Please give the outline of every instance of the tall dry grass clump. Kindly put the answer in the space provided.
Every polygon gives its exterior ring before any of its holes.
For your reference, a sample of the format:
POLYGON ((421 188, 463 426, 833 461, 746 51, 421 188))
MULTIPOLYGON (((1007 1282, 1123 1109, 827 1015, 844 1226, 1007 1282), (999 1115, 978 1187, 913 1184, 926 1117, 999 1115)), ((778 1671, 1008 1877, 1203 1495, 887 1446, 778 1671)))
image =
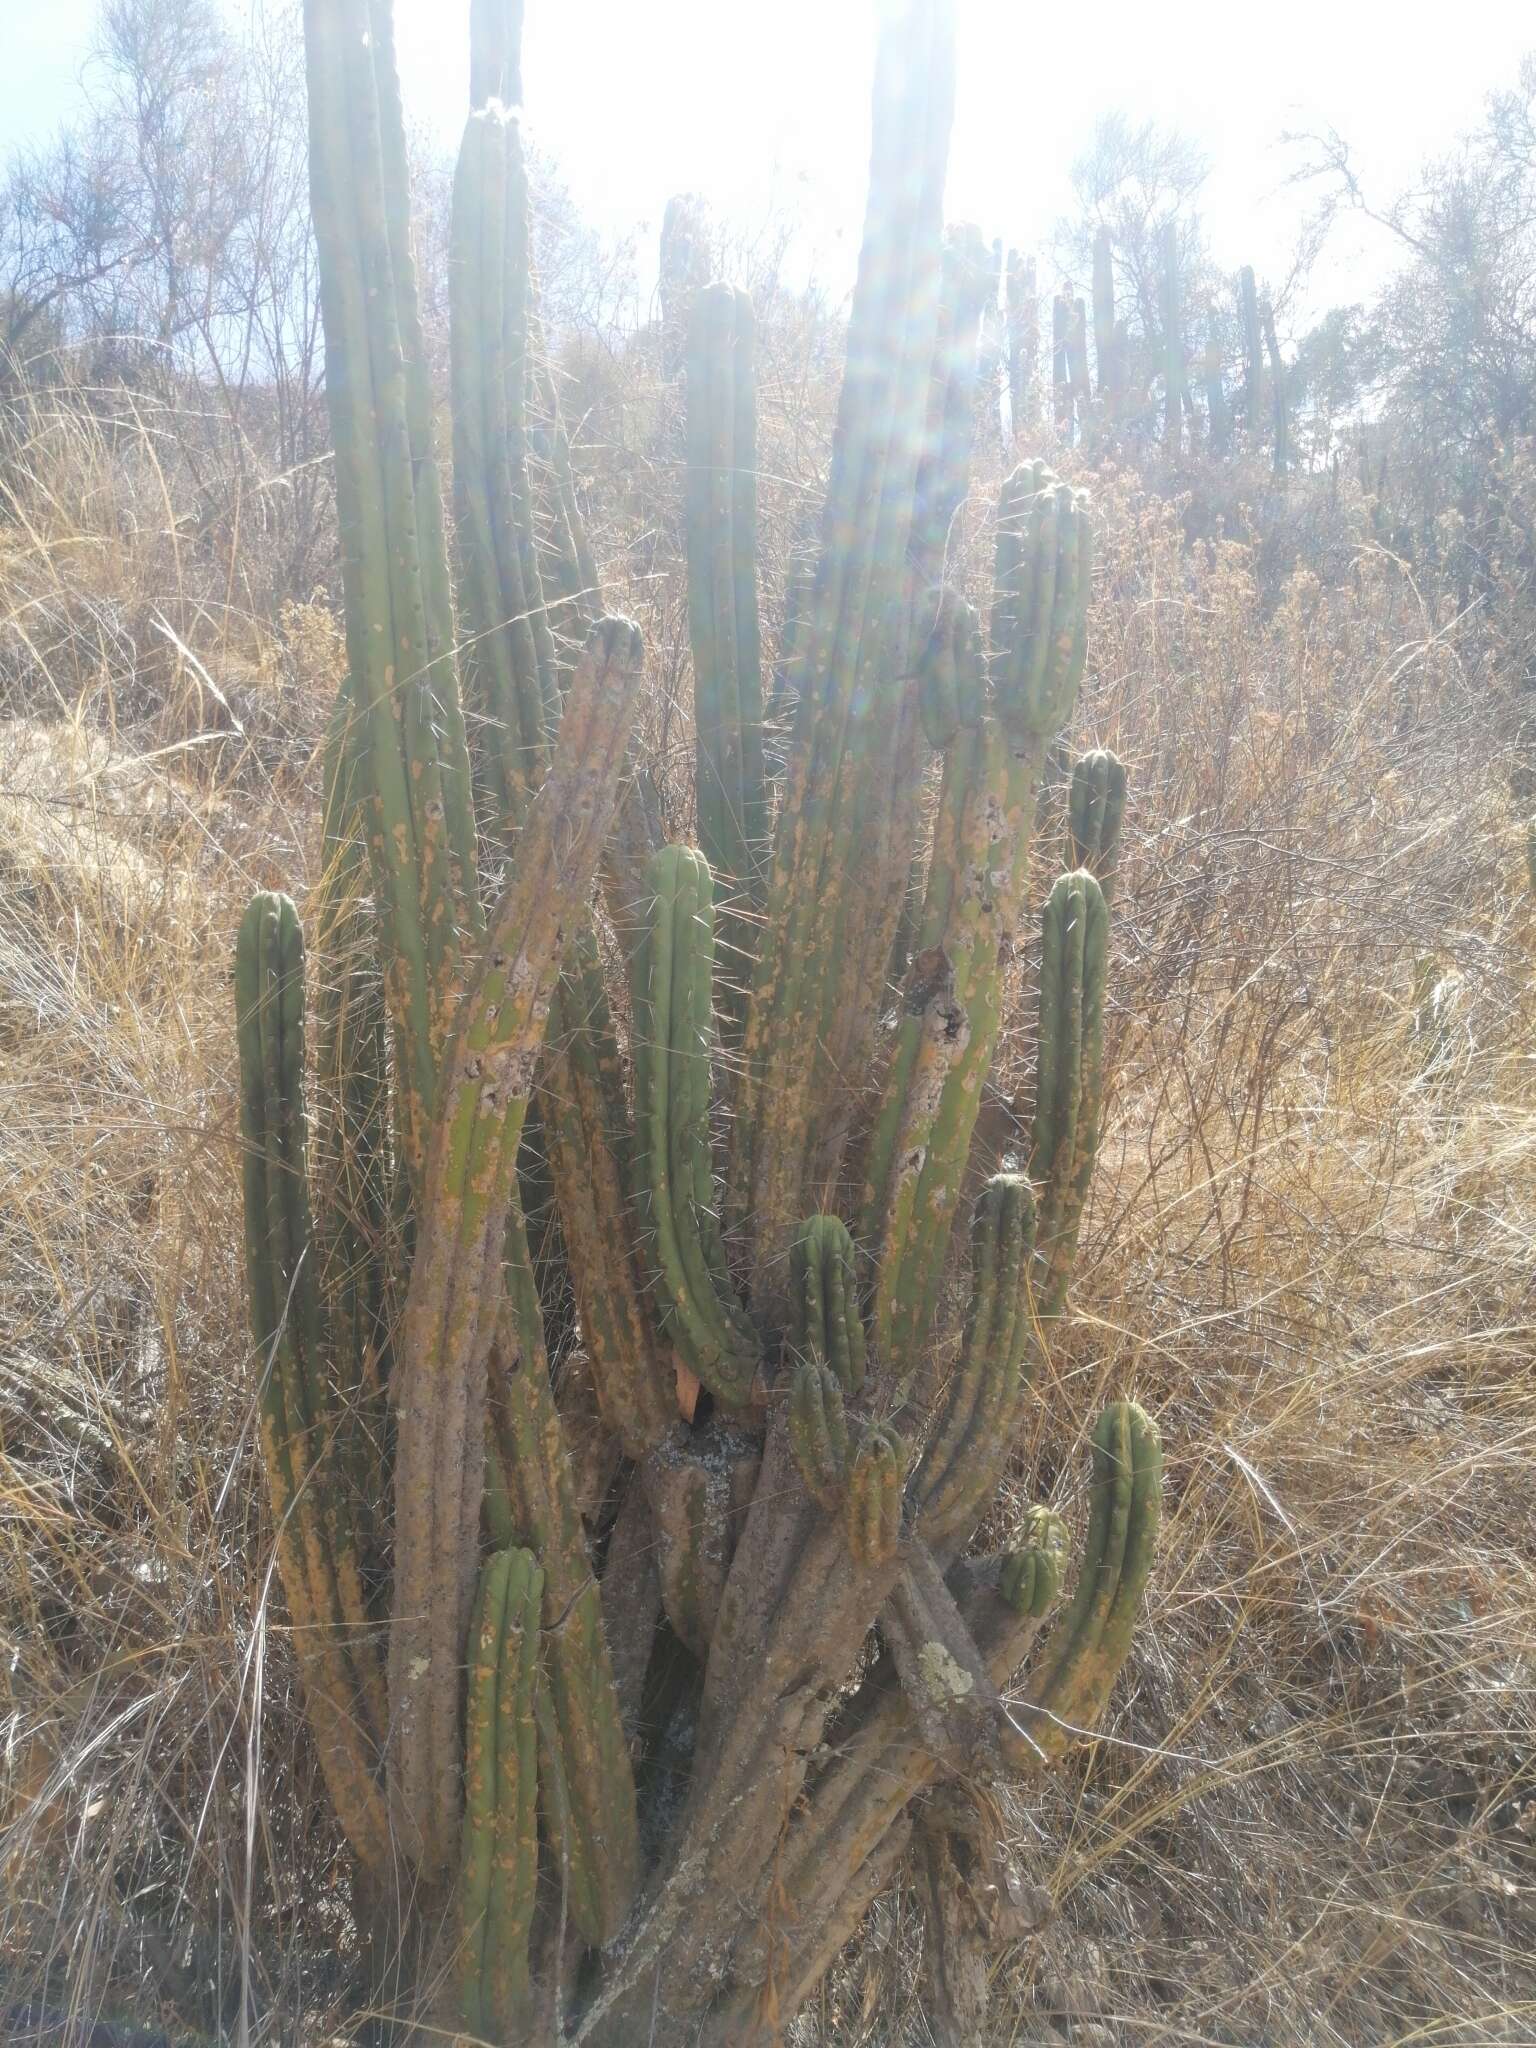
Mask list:
MULTIPOLYGON (((998 1971, 1018 2042, 1515 2043, 1536 2037, 1536 1640, 1531 1248, 1536 1239, 1535 928, 1508 788, 1514 696, 1440 593, 1422 591, 1347 505, 1327 572, 1267 579, 1261 530, 1192 543, 1179 505, 1106 471, 1089 679, 1070 740, 1114 746, 1135 792, 1116 900, 1111 1092, 1072 1316, 1052 1333, 1046 1376, 1073 1396, 1033 1407, 1019 1462, 1068 1494, 1083 1460, 1059 1422, 1126 1388, 1158 1413, 1168 1453, 1168 1526, 1130 1679, 1097 1744, 998 1820, 1041 1898, 998 1971)), ((49 397, 0 532, 0 660, 6 680, 0 834, 0 1629, 5 1641, 0 2006, 116 2016, 208 2036, 244 2021, 268 2038, 319 2038, 353 1992, 337 1843, 303 1727, 252 1459, 255 1381, 238 1269, 237 1148, 227 962, 238 907, 253 888, 314 873, 317 825, 313 749, 336 679, 323 612, 281 613, 184 545, 196 498, 144 430, 120 443, 77 401, 49 397)), ((796 2035, 803 2043, 926 2041, 907 1902, 888 1897, 796 2035)), ((688 744, 685 697, 677 556, 619 518, 604 535, 610 585, 637 598, 664 651, 646 731, 663 790, 688 744)), ((1031 1082, 1016 1051, 987 1109, 998 1155, 1007 1156, 1031 1082)), ((1037 897, 1060 845, 1046 817, 1037 897)))

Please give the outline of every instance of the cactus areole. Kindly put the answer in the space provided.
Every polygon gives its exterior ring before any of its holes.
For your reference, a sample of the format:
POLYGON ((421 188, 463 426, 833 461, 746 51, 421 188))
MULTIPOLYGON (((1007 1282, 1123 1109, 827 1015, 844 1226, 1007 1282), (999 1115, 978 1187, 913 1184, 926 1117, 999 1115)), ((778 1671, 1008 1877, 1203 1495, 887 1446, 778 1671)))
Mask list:
POLYGON ((1002 485, 990 602, 949 587, 948 534, 966 489, 981 307, 997 282, 975 229, 944 235, 942 197, 952 112, 953 0, 882 0, 867 212, 816 571, 797 608, 794 723, 779 776, 766 773, 758 622, 783 596, 758 587, 753 311, 744 293, 692 278, 667 389, 682 408, 699 847, 659 843, 631 740, 647 657, 635 624, 603 613, 537 318, 520 137, 501 100, 520 71, 521 0, 474 0, 471 107, 453 196, 451 524, 423 361, 389 0, 306 0, 313 205, 321 272, 349 663, 328 745, 322 874, 305 917, 280 893, 256 896, 239 931, 235 975, 247 1264, 264 1467, 304 1701, 325 1788, 356 1865, 360 1925, 393 1910, 374 1996, 492 2042, 766 2042, 810 1994, 876 1894, 901 1878, 914 1800, 1041 1770, 1103 1712, 1129 1647, 1156 1545, 1160 1457, 1154 1425, 1128 1401, 1091 1420, 1087 1511, 1030 1510, 992 1556, 972 1554, 1049 1369, 1090 1187, 1105 1094, 1104 1003, 1124 770, 1095 753, 1073 779, 1070 866, 1044 904, 1032 1142, 1021 1170, 985 1177, 976 1123, 1031 913, 1027 848, 1045 756, 1071 713, 1085 666, 1094 520, 1087 495, 1030 461, 1002 485), (536 1118, 555 1249, 528 1250, 529 1117, 536 1118), (571 1430, 609 1438, 596 1483, 577 1488, 571 1430))

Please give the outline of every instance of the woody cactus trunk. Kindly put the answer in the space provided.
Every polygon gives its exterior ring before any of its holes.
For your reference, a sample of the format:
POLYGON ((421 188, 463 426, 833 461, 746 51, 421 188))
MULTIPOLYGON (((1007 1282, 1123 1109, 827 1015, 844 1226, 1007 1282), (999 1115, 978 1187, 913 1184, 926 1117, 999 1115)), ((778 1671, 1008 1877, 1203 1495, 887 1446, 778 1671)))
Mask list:
POLYGON ((978 1110, 1015 983, 1037 783, 1084 673, 1093 522, 1086 497, 1034 463, 1002 488, 990 606, 975 611, 949 579, 951 530, 967 485, 979 321, 993 281, 977 235, 942 231, 953 65, 951 0, 884 0, 875 78, 869 198, 816 574, 795 638, 793 735, 777 790, 764 777, 755 536, 751 307, 721 286, 696 294, 685 355, 689 561, 702 849, 655 843, 629 743, 646 664, 638 628, 599 611, 536 323, 518 117, 494 95, 518 70, 519 7, 477 0, 471 109, 455 187, 451 282, 456 614, 413 272, 388 0, 306 0, 312 191, 321 268, 349 659, 328 748, 324 870, 311 906, 312 964, 290 900, 259 894, 240 928, 236 967, 248 1273, 277 1558, 320 1766, 371 1912, 395 1900, 408 2004, 492 2041, 766 2041, 808 1996, 877 1892, 900 1878, 913 1823, 1050 1765, 1101 1715, 1126 1654, 1156 1542, 1160 1464, 1154 1425, 1128 1401, 1088 1425, 1092 1466, 1074 1590, 1054 1621, 1068 1532, 1043 1505, 998 1555, 972 1555, 1063 1312, 1102 1114, 1108 880, 1122 784, 1096 756, 1072 819, 1079 858, 1044 905, 1033 1142, 975 1192, 978 1110), (553 1186, 578 1355, 615 1448, 601 1499, 577 1497, 518 1179, 532 1110, 553 1186), (905 987, 886 979, 904 899, 921 904, 905 987))

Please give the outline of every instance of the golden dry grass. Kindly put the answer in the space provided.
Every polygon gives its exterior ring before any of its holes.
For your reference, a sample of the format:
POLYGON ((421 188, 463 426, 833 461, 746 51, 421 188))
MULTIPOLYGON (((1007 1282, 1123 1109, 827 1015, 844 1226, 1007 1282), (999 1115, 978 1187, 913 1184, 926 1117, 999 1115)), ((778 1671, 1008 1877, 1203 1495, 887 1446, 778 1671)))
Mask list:
MULTIPOLYGON (((1054 1898, 1053 1923, 997 1961, 998 2043, 1462 2044, 1536 2042, 1536 1414, 1531 1255, 1536 1236, 1536 933, 1506 781, 1514 689, 1470 627, 1377 548, 1351 506, 1333 505, 1308 570, 1275 587, 1259 533, 1191 543, 1179 508, 1107 472, 1091 678, 1072 738, 1113 744, 1130 762, 1136 804, 1114 921, 1114 1087, 1071 1322, 1056 1342, 1013 1497, 1079 1498, 1083 1425, 1108 1391, 1134 1391, 1160 1414, 1168 1456, 1167 1528, 1147 1624, 1102 1736, 1011 1815, 1021 1859, 1054 1898)), ((153 434, 116 446, 64 416, 37 420, 12 517, 0 533, 0 1269, 0 1706, 4 1712, 0 1994, 210 2036, 245 2015, 266 2038, 317 2038, 346 1987, 345 1887, 298 1714, 250 1444, 252 1381, 239 1270, 228 961, 237 910, 253 886, 303 887, 314 851, 314 743, 335 678, 336 639, 322 610, 234 611, 228 558, 185 550, 153 434)), ((910 1902, 894 1896, 796 2030, 802 2042, 925 2042, 910 1902)), ((624 534, 609 555, 657 643, 654 736, 675 810, 685 740, 676 564, 624 534)), ((1059 850, 1059 788, 1042 807, 1041 890, 1059 850)))

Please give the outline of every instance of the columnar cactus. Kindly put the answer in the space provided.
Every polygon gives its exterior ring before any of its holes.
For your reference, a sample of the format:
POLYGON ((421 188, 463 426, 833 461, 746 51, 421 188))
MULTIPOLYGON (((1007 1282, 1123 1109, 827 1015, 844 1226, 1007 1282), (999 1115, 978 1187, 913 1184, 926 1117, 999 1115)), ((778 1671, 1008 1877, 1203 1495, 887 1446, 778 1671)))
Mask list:
POLYGON ((1011 425, 1014 437, 1037 424, 1039 407, 1038 366, 1040 343, 1038 286, 1035 261, 1012 249, 1006 258, 1004 315, 1011 425))
POLYGON ((1240 326, 1242 339, 1244 388, 1243 411, 1245 433, 1251 446, 1258 446, 1264 430, 1262 415, 1263 349, 1258 296, 1254 271, 1251 266, 1244 266, 1239 273, 1238 293, 1240 326))
POLYGON ((1003 1702, 1063 1583, 1065 1527, 1041 1506, 999 1557, 963 1555, 994 1499, 1064 1299, 1102 1116, 1108 881, 1124 787, 1110 756, 1088 757, 1070 804, 1075 867, 1046 902, 1029 1170, 987 1177, 977 1115, 1012 997, 1037 786, 1083 675, 1091 557, 1089 501, 1034 463, 1003 485, 987 626, 960 593, 979 320, 996 278, 976 232, 940 230, 951 103, 951 0, 883 0, 867 225, 818 561, 792 654, 798 698, 776 809, 761 769, 747 306, 689 265, 689 544, 702 850, 658 844, 628 748, 644 656, 635 627, 601 610, 532 304, 517 129, 501 104, 520 80, 515 0, 475 0, 471 114, 457 180, 452 304, 459 622, 453 622, 415 305, 386 0, 307 0, 313 158, 351 666, 328 751, 324 874, 316 896, 319 1107, 311 1221, 302 938, 293 904, 263 893, 241 926, 236 973, 249 1280, 278 1560, 327 1790, 376 1901, 395 1885, 423 1959, 453 1930, 458 2008, 430 2019, 511 2044, 565 2027, 587 2042, 764 2040, 808 1993, 905 1854, 912 1802, 927 1786, 1037 1770, 1102 1711, 1129 1644, 1156 1541, 1157 1433, 1133 1404, 1115 1403, 1094 1428, 1091 1512, 1076 1589, 1018 1712, 1003 1702), (618 1475, 606 1499, 578 1499, 545 1327, 583 1351, 618 1475), (536 1106, 568 1260, 574 1332, 541 1301, 519 1194, 519 1149, 536 1106), (465 704, 470 704, 486 870, 506 868, 500 903, 482 903, 465 704), (920 896, 904 989, 886 982, 898 915, 920 896), (538 625, 588 626, 580 654, 538 625))
POLYGON ((1124 395, 1124 364, 1123 337, 1117 322, 1112 244, 1109 230, 1101 227, 1095 238, 1093 252, 1093 319, 1098 397, 1106 419, 1112 424, 1121 411, 1124 395))
POLYGON ((460 1906, 463 1925, 463 2014, 468 2027, 485 2038, 509 2038, 527 2020, 530 1994, 529 1945, 535 1909, 538 1861, 536 1692, 543 1572, 530 1550, 511 1547, 493 1554, 482 1568, 469 1639, 464 1756, 465 1812, 460 1906))

